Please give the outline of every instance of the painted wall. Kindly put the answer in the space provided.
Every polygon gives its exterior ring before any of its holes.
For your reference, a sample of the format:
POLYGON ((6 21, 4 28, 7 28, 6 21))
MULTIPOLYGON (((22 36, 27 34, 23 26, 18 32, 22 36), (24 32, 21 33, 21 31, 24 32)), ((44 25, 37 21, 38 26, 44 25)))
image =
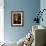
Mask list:
MULTIPOLYGON (((46 27, 46 10, 44 11, 42 16, 44 20, 43 19, 43 23, 41 20, 40 25, 41 25, 46 27)), ((46 0, 41 0, 40 3, 40 7, 41 11, 44 9, 46 9, 46 0)))
POLYGON ((40 7, 40 0, 4 0, 5 9, 4 10, 4 21, 5 19, 4 24, 4 28, 5 26, 4 31, 5 40, 10 41, 17 41, 21 38, 25 36, 27 33, 31 31, 32 25, 33 23, 34 25, 33 20, 35 16, 36 18, 36 14, 35 13, 39 11, 40 7), (12 27, 11 24, 11 11, 15 10, 19 9, 17 10, 23 10, 24 12, 24 26, 22 27, 12 27))

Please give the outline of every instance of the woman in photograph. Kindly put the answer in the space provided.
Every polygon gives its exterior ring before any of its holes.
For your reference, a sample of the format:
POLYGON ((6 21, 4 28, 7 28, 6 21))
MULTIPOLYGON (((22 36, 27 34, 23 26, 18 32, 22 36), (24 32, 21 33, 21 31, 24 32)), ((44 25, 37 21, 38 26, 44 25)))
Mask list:
POLYGON ((16 24, 21 24, 21 14, 14 14, 13 19, 14 17, 13 23, 16 24))

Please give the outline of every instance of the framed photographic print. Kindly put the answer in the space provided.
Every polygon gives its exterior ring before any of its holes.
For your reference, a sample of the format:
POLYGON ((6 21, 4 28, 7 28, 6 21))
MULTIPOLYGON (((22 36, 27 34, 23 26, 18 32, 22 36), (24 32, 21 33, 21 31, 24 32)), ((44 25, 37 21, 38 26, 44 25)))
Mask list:
POLYGON ((12 11, 11 14, 11 25, 14 26, 23 26, 24 24, 24 11, 12 11))

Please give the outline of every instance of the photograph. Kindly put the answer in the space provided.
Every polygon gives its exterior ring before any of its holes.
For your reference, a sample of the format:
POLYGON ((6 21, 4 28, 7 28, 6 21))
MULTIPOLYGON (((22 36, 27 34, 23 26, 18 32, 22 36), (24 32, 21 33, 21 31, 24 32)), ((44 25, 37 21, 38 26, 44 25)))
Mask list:
POLYGON ((11 22, 12 26, 23 26, 24 20, 24 11, 12 11, 11 14, 11 22))

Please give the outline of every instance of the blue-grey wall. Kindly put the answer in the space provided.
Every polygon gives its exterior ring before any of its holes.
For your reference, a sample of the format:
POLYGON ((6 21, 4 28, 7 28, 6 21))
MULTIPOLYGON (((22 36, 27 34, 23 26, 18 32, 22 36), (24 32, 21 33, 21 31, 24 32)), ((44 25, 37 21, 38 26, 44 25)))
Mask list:
POLYGON ((40 6, 40 0, 4 0, 4 5, 5 5, 4 9, 5 7, 4 12, 4 21, 5 19, 4 24, 4 30, 5 40, 10 41, 17 41, 21 38, 25 36, 31 29, 33 24, 34 24, 33 21, 34 17, 36 17, 36 14, 35 14, 38 10, 39 12, 40 6), (24 26, 22 27, 12 27, 11 24, 11 11, 16 10, 17 8, 19 10, 20 8, 23 12, 24 10, 24 26))
MULTIPOLYGON (((46 27, 46 10, 44 10, 42 17, 43 17, 43 23, 41 20, 40 25, 41 25, 46 27)), ((44 9, 46 9, 46 0, 41 0, 40 3, 40 10, 42 11, 44 9)))

